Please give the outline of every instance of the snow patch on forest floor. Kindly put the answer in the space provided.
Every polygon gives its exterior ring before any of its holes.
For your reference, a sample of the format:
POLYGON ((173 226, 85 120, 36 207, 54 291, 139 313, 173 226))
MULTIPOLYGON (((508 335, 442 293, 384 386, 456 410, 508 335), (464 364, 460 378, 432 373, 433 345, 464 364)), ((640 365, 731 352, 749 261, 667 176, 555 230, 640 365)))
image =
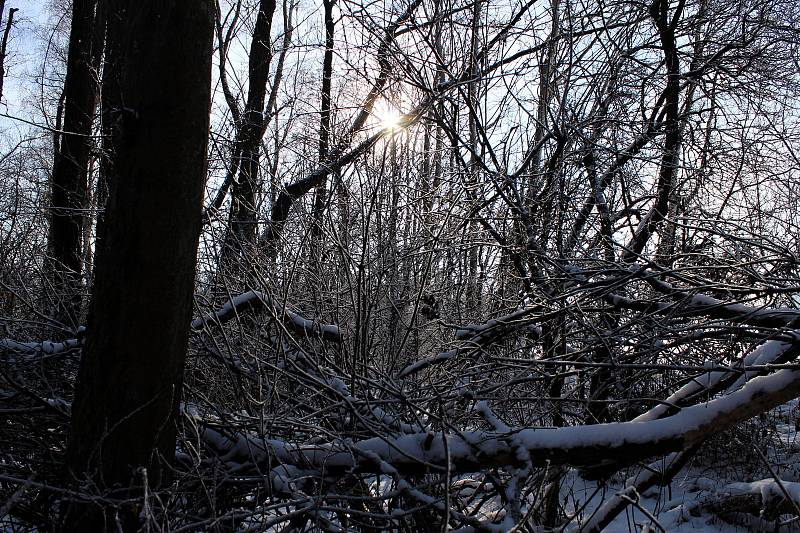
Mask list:
MULTIPOLYGON (((649 532, 715 532, 726 533, 760 531, 800 532, 800 522, 787 515, 780 517, 785 521, 776 529, 777 522, 742 513, 727 516, 733 523, 705 510, 697 510, 698 504, 707 498, 727 492, 739 493, 760 491, 765 494, 779 490, 778 485, 771 477, 761 478, 743 479, 734 472, 706 464, 702 456, 678 473, 667 487, 654 487, 642 494, 603 530, 610 533, 649 532)), ((800 464, 800 432, 798 427, 800 404, 796 399, 767 413, 768 420, 761 420, 771 427, 767 438, 770 443, 764 450, 764 454, 780 478, 785 490, 796 500, 800 497, 800 464)), ((566 527, 580 531, 579 524, 586 522, 605 500, 625 487, 625 476, 619 473, 605 483, 583 479, 576 470, 570 470, 565 477, 561 490, 561 501, 569 515, 577 515, 577 519, 566 527)), ((742 456, 753 456, 751 450, 741 449, 742 456)), ((731 463, 743 460, 740 456, 731 458, 731 463)), ((761 470, 764 466, 753 464, 753 470, 761 470)))

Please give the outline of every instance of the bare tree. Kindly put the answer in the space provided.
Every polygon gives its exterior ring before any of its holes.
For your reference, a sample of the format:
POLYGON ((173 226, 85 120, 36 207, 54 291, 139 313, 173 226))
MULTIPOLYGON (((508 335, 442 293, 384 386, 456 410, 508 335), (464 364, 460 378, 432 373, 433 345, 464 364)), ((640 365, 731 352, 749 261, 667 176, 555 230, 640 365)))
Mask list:
MULTIPOLYGON (((14 13, 19 10, 16 8, 10 8, 7 15, 5 28, 3 31, 2 41, 0 43, 0 99, 2 99, 5 76, 5 61, 7 54, 7 46, 11 28, 12 28, 14 13)), ((0 4, 0 17, 5 10, 5 1, 3 0, 0 4)))
MULTIPOLYGON (((10 501, 8 516, 43 529, 52 524, 52 502, 68 487, 70 498, 118 509, 132 527, 190 530, 385 531, 610 531, 624 528, 673 530, 686 520, 728 517, 733 506, 769 529, 800 516, 792 438, 797 421, 799 292, 797 183, 799 138, 798 7, 787 0, 626 2, 413 0, 387 4, 330 2, 272 5, 256 0, 221 0, 215 7, 219 60, 210 125, 198 93, 186 90, 179 106, 175 80, 148 54, 129 63, 127 38, 110 38, 103 75, 105 155, 112 192, 107 221, 101 223, 91 321, 73 338, 41 341, 34 287, 14 272, 36 272, 44 226, 37 216, 38 173, 27 155, 45 153, 30 140, 0 161, 1 175, 16 198, 0 202, 10 227, 0 224, 1 282, 10 295, 0 347, 0 416, 9 446, 0 450, 0 493, 10 501), (209 125, 208 207, 199 246, 193 317, 189 310, 191 206, 200 204, 192 181, 179 191, 160 182, 209 125), (163 126, 120 88, 163 92, 163 126), (69 412, 74 416, 68 463, 87 484, 68 484, 59 473, 69 412), (146 61, 150 72, 139 81, 129 76, 146 61), (80 364, 77 397, 67 385, 80 364), (282 39, 270 21, 283 15, 282 39), (139 136, 144 119, 160 125, 139 136)), ((109 17, 109 35, 127 35, 127 17, 109 17)), ((199 181, 200 156, 192 151, 192 177, 199 181)))
POLYGON ((66 75, 62 97, 63 103, 63 134, 59 134, 53 168, 52 187, 52 217, 50 225, 49 248, 52 255, 52 271, 54 282, 63 295, 56 299, 57 304, 53 314, 55 320, 73 329, 79 327, 84 251, 89 246, 84 241, 88 220, 87 213, 89 206, 88 196, 90 187, 89 176, 90 153, 93 147, 92 130, 97 100, 99 75, 96 66, 102 53, 102 41, 97 41, 94 37, 99 31, 95 26, 103 26, 102 13, 103 7, 95 0, 75 0, 73 4, 66 75))
MULTIPOLYGON (((209 118, 212 17, 209 2, 178 2, 167 3, 130 2, 117 5, 111 16, 118 17, 120 32, 109 35, 117 49, 114 85, 105 88, 112 91, 120 121, 113 130, 114 164, 102 243, 99 251, 86 342, 77 383, 69 445, 69 467, 78 480, 91 479, 98 487, 128 489, 131 483, 158 486, 166 481, 175 449, 175 419, 181 394, 201 212, 209 118), (120 276, 128 281, 120 286, 120 276)), ((87 523, 70 516, 70 527, 83 530, 87 523)), ((137 518, 131 509, 122 512, 124 524, 137 518)), ((113 523, 112 516, 89 518, 113 523)))
MULTIPOLYGON (((273 57, 271 31, 276 5, 275 0, 264 0, 259 3, 248 60, 248 85, 247 100, 242 112, 238 112, 238 103, 228 94, 229 105, 237 123, 237 131, 233 149, 233 158, 224 187, 232 183, 228 233, 223 244, 222 263, 237 261, 241 256, 242 249, 246 250, 254 245, 258 231, 258 220, 256 211, 261 142, 269 121, 270 108, 265 108, 270 70, 270 65, 273 57)), ((277 87, 273 87, 273 92, 277 91, 277 87)), ((221 75, 226 76, 223 70, 221 75)))

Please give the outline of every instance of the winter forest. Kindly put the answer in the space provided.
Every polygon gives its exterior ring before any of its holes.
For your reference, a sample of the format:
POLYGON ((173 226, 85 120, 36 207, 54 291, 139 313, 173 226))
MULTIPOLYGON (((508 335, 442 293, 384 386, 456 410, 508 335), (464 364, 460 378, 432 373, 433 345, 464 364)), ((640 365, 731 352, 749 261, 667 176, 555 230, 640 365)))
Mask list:
POLYGON ((0 0, 0 532, 576 532, 800 531, 800 28, 800 4, 786 0, 0 0))

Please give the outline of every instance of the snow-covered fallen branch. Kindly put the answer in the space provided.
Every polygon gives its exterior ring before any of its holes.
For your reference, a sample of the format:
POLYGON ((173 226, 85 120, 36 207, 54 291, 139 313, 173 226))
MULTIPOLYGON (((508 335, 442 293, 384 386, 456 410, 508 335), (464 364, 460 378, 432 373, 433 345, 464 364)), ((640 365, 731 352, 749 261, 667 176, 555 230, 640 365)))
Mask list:
POLYGON ((748 483, 741 482, 730 484, 711 494, 687 504, 682 505, 679 510, 682 517, 693 516, 700 516, 705 513, 710 513, 721 515, 732 513, 746 513, 763 517, 769 520, 774 520, 783 514, 791 514, 798 515, 798 506, 800 506, 800 483, 773 479, 769 478, 748 483))
POLYGON ((80 348, 83 344, 82 339, 69 339, 59 342, 50 341, 32 342, 21 342, 5 338, 7 339, 0 339, 0 355, 22 356, 24 358, 32 358, 37 359, 43 356, 57 355, 67 353, 80 348))
POLYGON ((789 326, 794 322, 800 319, 800 309, 790 308, 773 308, 765 306, 750 306, 739 303, 728 303, 713 297, 702 294, 692 294, 688 291, 677 288, 671 284, 651 276, 645 276, 645 281, 658 291, 680 302, 681 313, 690 314, 696 313, 715 318, 729 320, 745 324, 768 328, 777 328, 789 326))
POLYGON ((241 464, 250 464, 254 467, 266 464, 286 464, 323 469, 329 473, 348 471, 382 472, 389 465, 398 471, 418 472, 430 469, 444 471, 449 464, 451 473, 464 473, 482 470, 492 466, 517 465, 529 457, 532 464, 569 464, 579 466, 596 464, 598 458, 615 460, 627 464, 657 455, 684 450, 708 436, 800 396, 800 371, 782 370, 773 374, 754 378, 737 391, 702 404, 686 408, 672 416, 658 420, 623 422, 559 428, 518 428, 506 432, 470 431, 451 433, 423 432, 393 437, 376 437, 351 443, 340 442, 316 445, 295 445, 284 441, 240 433, 228 436, 211 427, 204 428, 203 438, 211 448, 241 464))
POLYGON ((604 530, 614 519, 620 513, 630 504, 631 499, 652 487, 658 485, 665 486, 686 463, 693 456, 698 446, 694 446, 686 450, 669 454, 666 458, 652 463, 627 480, 624 488, 605 500, 603 504, 594 511, 588 519, 575 525, 567 530, 571 533, 598 533, 604 530))
MULTIPOLYGON (((341 342, 341 333, 338 325, 322 323, 316 320, 308 319, 284 306, 276 305, 271 297, 259 291, 248 291, 231 299, 218 309, 192 321, 191 328, 193 332, 200 332, 210 325, 221 325, 249 311, 258 311, 264 309, 271 309, 274 315, 294 334, 312 337, 320 337, 325 341, 341 342)), ((0 356, 14 355, 37 359, 43 356, 64 354, 82 348, 83 338, 74 338, 61 341, 19 341, 7 338, 0 340, 0 356)))
POLYGON ((316 320, 308 319, 282 305, 277 305, 270 296, 259 291, 252 290, 234 297, 217 310, 202 316, 192 321, 191 325, 192 331, 199 331, 210 325, 221 325, 237 317, 244 312, 268 309, 272 311, 274 316, 284 324, 289 330, 298 335, 314 337, 318 336, 327 341, 341 342, 341 333, 338 326, 331 324, 325 324, 316 320))
MULTIPOLYGON (((720 386, 732 381, 728 388, 729 392, 740 387, 753 375, 746 372, 711 371, 696 376, 661 403, 636 418, 636 421, 654 420, 667 415, 672 407, 700 394, 706 395, 711 394, 720 386)), ((759 365, 767 365, 785 357, 795 348, 797 348, 800 341, 800 331, 794 331, 788 334, 799 340, 793 343, 775 340, 769 340, 764 342, 745 356, 737 366, 747 367, 759 365)))
POLYGON ((668 314, 675 317, 705 316, 713 319, 729 321, 745 325, 767 328, 780 328, 789 326, 800 319, 800 309, 786 308, 777 308, 749 306, 741 303, 730 303, 702 294, 692 294, 687 291, 674 288, 671 284, 646 276, 642 278, 655 289, 671 298, 672 302, 635 299, 612 293, 603 294, 604 300, 614 307, 657 314, 668 314))

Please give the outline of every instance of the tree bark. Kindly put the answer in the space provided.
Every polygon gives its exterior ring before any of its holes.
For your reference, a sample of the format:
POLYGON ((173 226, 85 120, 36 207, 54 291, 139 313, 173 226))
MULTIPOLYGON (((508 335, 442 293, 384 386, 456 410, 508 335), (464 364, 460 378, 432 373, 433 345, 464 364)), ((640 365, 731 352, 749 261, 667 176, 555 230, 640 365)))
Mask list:
MULTIPOLYGON (((121 489, 124 496, 146 470, 149 486, 160 486, 168 475, 163 466, 173 460, 175 448, 175 418, 180 397, 188 336, 201 214, 209 122, 212 27, 212 8, 208 0, 123 0, 117 3, 115 32, 109 32, 110 45, 118 52, 109 101, 117 103, 112 131, 113 165, 109 165, 110 194, 98 253, 87 336, 76 389, 68 450, 68 467, 79 481, 89 480, 102 491, 121 489)), ((95 513, 74 518, 89 511, 73 506, 67 517, 67 529, 86 529, 86 521, 109 525, 95 513)), ((123 522, 128 529, 135 529, 138 514, 129 509, 123 522)))
POLYGON ((74 0, 72 16, 66 74, 63 91, 64 109, 63 133, 60 137, 54 161, 52 180, 52 211, 49 235, 49 245, 55 286, 59 293, 53 311, 53 318, 59 322, 71 327, 77 326, 80 312, 83 265, 83 239, 88 203, 88 171, 92 142, 91 135, 98 90, 93 62, 93 58, 99 51, 93 48, 103 45, 95 40, 93 31, 98 5, 97 0, 74 0))
MULTIPOLYGON (((334 31, 333 8, 334 0, 323 0, 324 12, 325 40, 325 50, 323 58, 323 73, 321 93, 320 128, 320 134, 318 152, 318 163, 322 165, 327 158, 329 149, 330 120, 331 116, 331 88, 334 41, 334 31)), ((327 179, 323 177, 321 183, 317 186, 314 207, 314 214, 315 224, 312 228, 312 235, 318 239, 322 233, 323 215, 327 201, 327 179)))
POLYGON ((261 0, 249 54, 248 73, 249 79, 247 101, 241 121, 237 126, 237 135, 234 147, 234 169, 238 169, 238 179, 234 180, 231 192, 231 205, 229 215, 229 225, 222 251, 222 264, 225 268, 255 243, 257 234, 257 191, 260 156, 260 146, 266 127, 264 112, 270 68, 272 58, 271 37, 272 20, 276 7, 276 0, 261 0))

